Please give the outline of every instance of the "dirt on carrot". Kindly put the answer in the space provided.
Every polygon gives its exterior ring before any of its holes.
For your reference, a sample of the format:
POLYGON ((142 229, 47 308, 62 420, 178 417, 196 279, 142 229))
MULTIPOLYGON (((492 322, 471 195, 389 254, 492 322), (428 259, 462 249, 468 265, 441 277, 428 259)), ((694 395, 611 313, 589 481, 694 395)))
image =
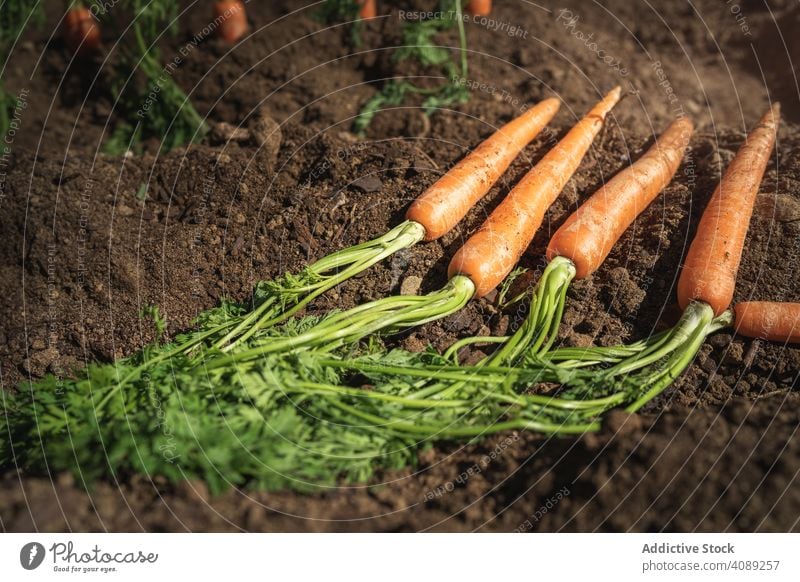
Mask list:
MULTIPOLYGON (((789 87, 771 18, 761 7, 748 8, 749 38, 723 4, 709 0, 694 3, 703 20, 679 2, 657 7, 668 27, 655 21, 647 5, 613 0, 600 7, 580 1, 544 5, 550 12, 495 3, 491 18, 519 26, 516 33, 469 23, 471 101, 426 119, 412 107, 379 113, 369 128, 367 148, 349 132, 347 122, 379 87, 378 80, 397 74, 425 74, 424 66, 394 63, 383 51, 352 52, 348 31, 334 29, 306 37, 321 26, 306 14, 297 14, 251 38, 232 54, 222 41, 211 38, 186 56, 174 78, 215 125, 205 143, 163 155, 128 159, 95 154, 111 105, 89 69, 72 71, 56 97, 52 91, 67 69, 67 52, 46 49, 47 35, 30 33, 21 44, 7 83, 12 94, 26 96, 26 107, 6 166, 1 213, 0 366, 4 390, 29 378, 131 353, 156 337, 156 327, 137 313, 155 303, 166 316, 168 336, 188 327, 193 316, 225 296, 245 300, 256 280, 293 270, 333 250, 368 239, 401 222, 410 201, 498 125, 519 113, 514 101, 536 102, 554 87, 565 104, 553 123, 558 138, 593 104, 592 84, 609 87, 635 77, 640 97, 623 99, 582 167, 553 206, 523 262, 535 271, 543 266, 547 242, 566 217, 605 181, 648 149, 658 131, 675 118, 676 101, 698 128, 676 178, 625 234, 593 278, 571 284, 559 343, 609 345, 642 337, 674 323, 681 312, 675 301, 676 270, 704 207, 746 131, 768 106, 759 63, 771 88, 780 89, 785 123, 758 197, 738 277, 735 300, 800 301, 796 280, 800 218, 799 106, 789 87), (250 123, 262 106, 281 126, 281 148, 259 147, 258 126, 250 123), (577 33, 589 34, 619 61, 609 65, 590 51, 577 33), (757 64, 749 44, 773 50, 757 64), (541 48, 542 42, 556 46, 570 60, 541 48)), ((677 383, 638 415, 610 415, 601 434, 552 440, 532 433, 507 433, 472 446, 445 446, 424 453, 418 471, 385 474, 369 486, 334 489, 323 495, 234 491, 212 498, 203 482, 170 483, 122 475, 119 483, 95 482, 89 493, 69 475, 32 476, 6 468, 0 480, 0 522, 4 530, 237 531, 394 531, 719 530, 780 531, 796 529, 800 506, 795 480, 800 458, 796 435, 800 349, 720 332, 707 340, 697 359, 677 383)), ((447 260, 541 155, 551 136, 540 136, 453 233, 390 260, 314 303, 314 312, 347 307, 391 293, 433 291, 446 277, 447 260)), ((392 339, 408 349, 443 348, 467 333, 503 334, 520 323, 521 315, 483 299, 454 316, 392 339)), ((397 11, 362 25, 364 44, 397 42, 397 11)), ((181 23, 181 34, 163 50, 170 57, 210 21, 207 4, 181 23)), ((298 6, 290 1, 269 2, 250 16, 255 31, 298 6)), ((792 23, 800 11, 787 2, 779 20, 792 23)), ((404 3, 403 10, 429 10, 434 2, 404 3)), ((62 2, 47 2, 51 28, 62 2)), ((477 348, 463 352, 462 362, 481 356, 477 348)))

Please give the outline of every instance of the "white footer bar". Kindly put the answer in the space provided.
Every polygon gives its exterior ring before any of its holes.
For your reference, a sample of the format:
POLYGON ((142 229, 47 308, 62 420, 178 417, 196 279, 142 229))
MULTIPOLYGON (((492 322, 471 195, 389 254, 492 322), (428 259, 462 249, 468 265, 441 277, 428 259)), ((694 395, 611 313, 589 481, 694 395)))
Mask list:
POLYGON ((203 580, 236 580, 237 576, 258 574, 258 580, 348 582, 454 580, 460 582, 509 580, 577 580, 586 575, 591 580, 720 580, 800 580, 800 536, 791 534, 425 534, 1 534, 0 539, 0 580, 136 580, 169 580, 173 576, 201 575, 203 580))

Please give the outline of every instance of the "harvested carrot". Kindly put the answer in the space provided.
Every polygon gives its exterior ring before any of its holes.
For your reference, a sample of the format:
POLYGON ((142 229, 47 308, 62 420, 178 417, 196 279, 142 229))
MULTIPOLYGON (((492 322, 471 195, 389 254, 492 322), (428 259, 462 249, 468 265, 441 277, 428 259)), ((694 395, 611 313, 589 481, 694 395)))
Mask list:
POLYGON ((64 25, 64 39, 67 46, 70 50, 79 56, 87 56, 99 51, 101 43, 101 34, 99 25, 89 9, 83 6, 76 6, 69 9, 65 16, 64 25))
POLYGON ((481 227, 453 257, 448 270, 450 278, 459 275, 468 276, 475 285, 475 297, 482 297, 496 287, 512 270, 529 244, 543 220, 545 212, 554 201, 575 171, 601 128, 608 113, 619 100, 621 92, 620 87, 616 87, 582 119, 575 126, 515 187, 481 227))
POLYGON ((551 98, 543 101, 502 127, 487 139, 416 199, 407 212, 406 218, 425 226, 425 240, 435 240, 451 230, 488 191, 524 147, 541 131, 560 108, 559 100, 551 98))
POLYGON ((359 13, 359 18, 364 19, 368 19, 375 18, 377 15, 376 0, 358 0, 361 7, 359 13))
POLYGON ((673 122, 650 149, 630 167, 616 175, 596 192, 567 219, 550 240, 547 251, 548 261, 557 256, 567 257, 575 264, 577 279, 587 277, 597 270, 610 252, 613 246, 640 213, 648 206, 670 181, 679 167, 693 130, 693 123, 685 116, 673 122))
POLYGON ((697 228, 697 232, 687 254, 678 284, 678 300, 683 310, 693 301, 701 301, 710 305, 717 316, 723 313, 731 303, 745 239, 758 190, 775 142, 780 115, 780 107, 777 102, 761 119, 758 124, 750 133, 725 172, 704 213, 697 228))
POLYGON ((547 251, 548 264, 537 282, 524 328, 507 341, 503 347, 491 357, 493 364, 502 365, 515 360, 523 345, 529 355, 543 356, 549 352, 557 336, 565 306, 567 289, 574 278, 585 278, 597 269, 626 229, 668 183, 679 166, 693 129, 692 123, 684 117, 672 123, 655 144, 631 166, 620 172, 596 192, 568 218, 551 239, 547 251))
POLYGON ((229 44, 234 44, 240 40, 246 33, 248 29, 246 10, 243 2, 239 0, 218 0, 214 6, 214 12, 215 22, 219 22, 218 33, 219 37, 229 44))
POLYGON ((467 13, 476 16, 487 16, 491 13, 492 7, 492 0, 470 0, 466 6, 467 13))
POLYGON ((735 316, 734 320, 736 332, 748 337, 759 338, 777 342, 800 343, 800 303, 790 303, 754 301, 738 303, 734 308, 735 316))

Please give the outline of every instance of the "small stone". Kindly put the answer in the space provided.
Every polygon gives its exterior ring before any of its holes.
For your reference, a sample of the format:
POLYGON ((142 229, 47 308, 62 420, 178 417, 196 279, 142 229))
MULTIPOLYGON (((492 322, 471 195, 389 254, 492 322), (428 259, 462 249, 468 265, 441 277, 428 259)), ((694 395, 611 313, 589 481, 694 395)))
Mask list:
POLYGON ((211 138, 214 143, 224 143, 230 141, 240 142, 248 140, 250 137, 250 133, 246 127, 236 126, 226 122, 221 122, 213 125, 211 129, 211 138))
POLYGON ((69 472, 63 472, 58 475, 56 480, 59 487, 66 489, 74 486, 75 482, 74 475, 69 472))
POLYGON ((413 276, 406 277, 403 281, 400 288, 400 295, 409 296, 417 294, 421 286, 422 281, 420 277, 412 275, 413 276))
POLYGON ((342 131, 337 134, 338 138, 348 143, 355 143, 359 141, 358 136, 348 131, 342 131))
POLYGON ((788 222, 795 222, 800 220, 800 201, 791 196, 784 194, 769 194, 765 193, 759 195, 756 202, 754 213, 757 217, 767 221, 788 222))
POLYGON ((369 193, 379 191, 382 187, 382 183, 381 179, 374 175, 368 175, 354 180, 351 184, 352 187, 365 193, 369 193))
POLYGON ((252 121, 249 128, 252 140, 259 149, 259 155, 269 166, 274 165, 282 142, 282 132, 279 124, 271 117, 267 113, 262 112, 252 121))
POLYGON ((415 353, 424 351, 427 348, 428 344, 415 335, 412 335, 402 340, 401 344, 402 348, 410 352, 414 352, 415 353))
POLYGON ((130 216, 134 213, 133 209, 125 205, 119 205, 117 208, 117 213, 121 216, 125 217, 130 216))

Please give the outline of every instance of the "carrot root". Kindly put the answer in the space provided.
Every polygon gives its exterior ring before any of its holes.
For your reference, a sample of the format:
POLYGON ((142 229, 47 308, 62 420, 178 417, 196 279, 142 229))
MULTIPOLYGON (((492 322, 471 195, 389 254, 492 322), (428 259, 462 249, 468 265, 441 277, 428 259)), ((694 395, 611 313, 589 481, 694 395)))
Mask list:
POLYGON ((489 190, 525 146, 536 137, 558 111, 561 102, 552 98, 543 101, 503 126, 484 141, 414 201, 406 214, 406 218, 422 224, 425 228, 427 241, 435 240, 450 231, 489 190))
POLYGON ((748 337, 757 338, 786 343, 800 343, 800 303, 787 303, 754 301, 738 303, 735 307, 735 328, 737 333, 748 337))
POLYGON ((214 8, 214 12, 215 22, 219 22, 218 31, 218 36, 224 40, 227 44, 234 44, 240 40, 247 32, 248 26, 245 6, 241 0, 220 0, 215 3, 214 8))
POLYGON ((359 19, 368 19, 375 18, 377 14, 376 0, 359 0, 359 3, 361 6, 359 13, 359 19))
POLYGON ((476 284, 476 297, 482 297, 491 291, 508 275, 519 260, 542 222, 546 211, 555 200, 579 165, 602 127, 607 115, 620 98, 621 88, 616 87, 569 131, 567 135, 530 171, 520 181, 480 228, 454 256, 449 267, 450 277, 459 274, 467 276, 476 284))
POLYGON ((99 24, 89 9, 82 7, 77 7, 69 10, 65 16, 64 25, 64 39, 67 46, 71 51, 81 57, 89 55, 96 52, 100 49, 101 41, 101 33, 99 24))
POLYGON ((492 7, 492 0, 470 0, 466 6, 466 12, 474 16, 487 16, 491 13, 492 7))
POLYGON ((736 279, 747 232, 758 190, 775 142, 780 116, 780 106, 776 103, 761 119, 758 124, 750 133, 725 172, 700 220, 695 237, 691 244, 682 269, 678 284, 678 300, 683 310, 693 301, 702 301, 711 305, 717 315, 728 309, 733 297, 736 279))
POLYGON ((641 212, 645 209, 668 184, 679 167, 693 130, 693 123, 684 117, 673 122, 650 149, 629 167, 621 171, 598 190, 570 216, 552 237, 547 249, 547 257, 549 261, 557 256, 568 257, 575 265, 577 279, 585 278, 595 272, 607 257, 613 246, 641 212))

